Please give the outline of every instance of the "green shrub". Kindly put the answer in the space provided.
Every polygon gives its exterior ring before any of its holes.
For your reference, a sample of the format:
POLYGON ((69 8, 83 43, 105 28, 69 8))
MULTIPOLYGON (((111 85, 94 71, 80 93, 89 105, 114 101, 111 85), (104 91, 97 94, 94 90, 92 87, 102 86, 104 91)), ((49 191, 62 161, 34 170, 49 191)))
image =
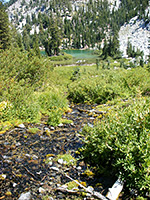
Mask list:
POLYGON ((5 51, 0 52, 0 74, 1 78, 0 83, 0 100, 1 104, 8 101, 10 106, 6 106, 6 108, 0 111, 0 121, 6 121, 16 119, 20 119, 24 121, 30 121, 34 122, 40 120, 40 107, 35 96, 35 90, 39 90, 46 82, 51 72, 51 66, 49 60, 44 58, 39 59, 37 56, 28 58, 28 53, 24 52, 20 52, 20 51, 16 49, 5 51))
POLYGON ((64 55, 54 56, 48 58, 52 61, 61 61, 68 60, 72 60, 72 56, 68 54, 64 53, 64 55))
POLYGON ((111 82, 110 79, 108 83, 107 79, 102 79, 99 77, 93 78, 87 78, 80 80, 77 81, 72 84, 70 84, 68 91, 68 98, 72 99, 73 102, 78 103, 90 102, 93 103, 104 103, 118 96, 123 94, 123 89, 121 89, 121 85, 119 79, 117 84, 116 85, 115 80, 111 82))
POLYGON ((59 124, 62 117, 62 115, 67 108, 67 102, 66 97, 65 97, 59 93, 55 90, 56 91, 46 91, 40 94, 39 93, 38 101, 41 108, 41 110, 43 114, 47 114, 49 116, 48 120, 48 124, 50 125, 57 126, 59 124))
POLYGON ((150 111, 149 113, 150 105, 149 100, 143 99, 140 99, 133 101, 131 105, 124 106, 121 108, 120 106, 114 110, 114 109, 106 114, 99 123, 95 124, 94 128, 89 127, 84 129, 83 133, 86 137, 85 141, 85 145, 82 150, 83 155, 85 160, 88 161, 95 166, 97 166, 100 173, 109 172, 114 173, 118 176, 121 176, 121 179, 126 182, 127 187, 130 189, 136 189, 139 194, 145 194, 146 192, 150 192, 150 158, 149 154, 150 150, 150 111))
MULTIPOLYGON (((149 95, 150 87, 149 88, 150 83, 149 74, 146 69, 142 68, 139 68, 141 67, 129 70, 121 69, 118 68, 117 70, 112 69, 108 70, 107 69, 95 70, 91 68, 86 73, 84 72, 80 69, 80 76, 76 77, 72 76, 74 81, 74 82, 70 83, 68 89, 68 98, 72 100, 73 102, 77 103, 81 103, 89 101, 89 102, 94 103, 105 103, 109 100, 111 100, 119 97, 123 99, 131 97, 136 97, 134 96, 138 95, 139 91, 144 95, 149 95)), ((85 68, 88 69, 88 67, 85 68)))

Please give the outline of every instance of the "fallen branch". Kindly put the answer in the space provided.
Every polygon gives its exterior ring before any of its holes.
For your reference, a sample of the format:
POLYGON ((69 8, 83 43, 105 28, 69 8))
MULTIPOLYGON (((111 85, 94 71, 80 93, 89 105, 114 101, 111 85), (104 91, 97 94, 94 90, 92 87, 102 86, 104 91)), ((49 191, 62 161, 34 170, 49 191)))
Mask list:
POLYGON ((92 196, 97 198, 101 200, 108 200, 108 198, 107 198, 101 194, 97 192, 93 191, 93 192, 87 188, 85 187, 77 181, 71 178, 69 175, 65 174, 64 175, 72 181, 73 181, 86 191, 86 192, 91 194, 92 196))
POLYGON ((73 194, 75 194, 80 191, 78 190, 72 190, 74 189, 70 190, 66 188, 68 187, 65 185, 62 186, 57 188, 57 190, 60 190, 58 191, 68 193, 73 194))

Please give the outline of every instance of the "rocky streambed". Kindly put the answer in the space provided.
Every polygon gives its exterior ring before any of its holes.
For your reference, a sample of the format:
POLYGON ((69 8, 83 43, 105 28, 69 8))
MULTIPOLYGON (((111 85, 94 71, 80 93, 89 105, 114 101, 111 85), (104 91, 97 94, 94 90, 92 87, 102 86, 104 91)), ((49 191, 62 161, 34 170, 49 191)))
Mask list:
POLYGON ((45 200, 68 199, 97 199, 89 193, 85 193, 84 189, 70 179, 76 180, 91 191, 97 191, 105 196, 109 188, 114 184, 114 179, 105 177, 95 176, 93 170, 84 161, 80 159, 77 151, 83 144, 83 137, 80 133, 81 129, 87 124, 92 127, 96 116, 100 114, 94 110, 92 106, 84 105, 71 105, 71 112, 63 116, 64 119, 71 120, 73 121, 68 124, 61 124, 56 128, 46 125, 44 121, 40 124, 30 124, 24 123, 13 129, 8 131, 0 136, 1 141, 0 150, 0 199, 19 200, 41 199, 45 200), (40 131, 35 133, 29 132, 30 128, 35 128, 40 131), (69 161, 65 161, 65 158, 60 156, 69 155, 69 161), (64 191, 61 189, 65 184, 64 191), (75 186, 76 190, 73 189, 75 186))

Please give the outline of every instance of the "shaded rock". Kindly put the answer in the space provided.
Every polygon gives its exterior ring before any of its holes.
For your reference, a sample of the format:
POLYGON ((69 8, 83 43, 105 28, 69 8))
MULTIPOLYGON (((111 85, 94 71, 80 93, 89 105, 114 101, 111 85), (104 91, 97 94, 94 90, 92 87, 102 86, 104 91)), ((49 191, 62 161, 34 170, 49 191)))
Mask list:
POLYGON ((51 167, 49 168, 55 171, 59 171, 60 170, 56 167, 51 167))
POLYGON ((31 198, 31 192, 30 191, 26 193, 22 193, 18 200, 30 200, 31 198))
POLYGON ((46 190, 41 187, 38 189, 39 193, 43 193, 42 194, 46 192, 46 190))

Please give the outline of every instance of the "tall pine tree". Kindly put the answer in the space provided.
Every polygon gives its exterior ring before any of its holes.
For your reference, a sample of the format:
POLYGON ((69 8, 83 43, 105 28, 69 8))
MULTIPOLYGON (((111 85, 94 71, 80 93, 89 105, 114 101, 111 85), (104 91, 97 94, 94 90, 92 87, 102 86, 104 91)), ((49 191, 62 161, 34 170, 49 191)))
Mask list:
POLYGON ((8 15, 5 9, 5 7, 1 1, 0 2, 0 49, 7 49, 9 47, 10 43, 10 35, 9 24, 8 15))

